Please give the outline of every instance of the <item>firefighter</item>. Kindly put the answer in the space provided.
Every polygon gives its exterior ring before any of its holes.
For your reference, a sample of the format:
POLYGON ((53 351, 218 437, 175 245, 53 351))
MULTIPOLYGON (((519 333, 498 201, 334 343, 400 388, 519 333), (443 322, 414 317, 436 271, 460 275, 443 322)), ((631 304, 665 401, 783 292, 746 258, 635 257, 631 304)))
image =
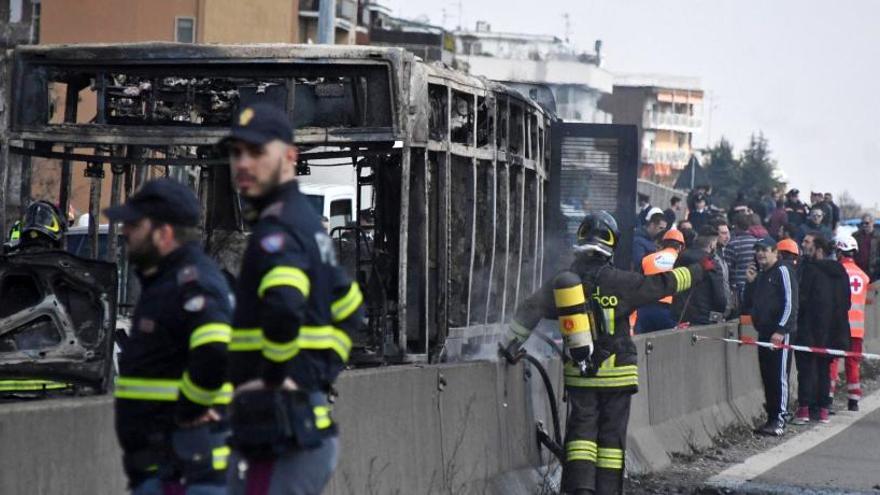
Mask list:
MULTIPOLYGON (((644 257, 641 264, 642 272, 646 275, 652 275, 669 271, 673 269, 679 255, 684 248, 685 244, 683 233, 676 229, 670 229, 663 235, 660 250, 644 257)), ((666 296, 657 301, 639 308, 637 312, 638 316, 636 327, 636 333, 641 334, 676 327, 677 323, 672 314, 671 306, 673 301, 671 296, 666 296)))
POLYGON ((10 246, 12 252, 35 251, 61 249, 63 244, 63 240, 67 230, 67 223, 62 217, 59 210, 52 204, 46 201, 37 201, 30 204, 25 212, 24 219, 19 224, 19 230, 16 234, 14 228, 10 235, 10 246), (17 238, 17 243, 11 244, 17 238))
POLYGON ((621 235, 616 220, 606 211, 587 215, 579 227, 574 261, 570 270, 558 275, 551 284, 546 284, 520 304, 510 325, 507 345, 501 351, 510 360, 519 350, 541 318, 559 318, 570 359, 564 367, 564 378, 570 406, 565 441, 566 461, 563 466, 562 491, 569 494, 614 494, 622 492, 623 484, 626 433, 631 396, 639 387, 636 349, 629 332, 629 314, 639 307, 666 296, 686 290, 703 279, 705 270, 714 270, 714 264, 708 256, 700 264, 651 275, 644 275, 617 269, 610 264, 621 235), (584 298, 589 315, 572 315, 571 308, 577 308, 584 298), (575 338, 572 332, 589 328, 596 338, 575 338), (575 286, 561 287, 574 275, 575 286))
MULTIPOLYGON (((865 308, 870 280, 868 276, 856 263, 854 259, 858 251, 858 242, 851 236, 845 236, 835 240, 839 259, 848 274, 851 293, 851 304, 849 312, 849 320, 851 340, 849 351, 860 353, 863 351, 863 345, 865 329, 865 308)), ((847 387, 848 411, 858 411, 860 399, 862 395, 860 381, 860 357, 846 357, 845 362, 845 368, 847 387)), ((834 359, 831 363, 831 395, 833 396, 838 378, 838 359, 834 359)))
MULTIPOLYGON (((60 249, 67 229, 67 224, 61 218, 59 210, 49 202, 43 201, 37 201, 30 204, 26 210, 23 223, 20 219, 14 223, 9 233, 9 239, 4 245, 4 254, 13 255, 22 253, 60 249)), ((71 384, 50 380, 30 378, 0 380, 0 394, 31 397, 40 396, 50 391, 56 392, 73 390, 71 384)))
POLYGON ((225 494, 228 424, 223 418, 225 406, 231 401, 231 384, 227 384, 227 347, 231 337, 232 295, 226 279, 216 265, 200 248, 200 206, 195 194, 181 183, 168 179, 147 182, 124 204, 104 211, 110 221, 121 222, 130 261, 137 268, 142 290, 134 311, 130 333, 121 346, 115 390, 116 432, 123 451, 123 465, 133 493, 139 495, 179 493, 183 484, 187 494, 225 494))
POLYGON ((16 220, 13 224, 8 234, 7 239, 3 246, 3 250, 4 254, 11 252, 16 248, 20 241, 21 229, 21 220, 16 220))
POLYGON ((359 325, 363 297, 359 288, 340 271, 332 241, 295 179, 297 152, 289 119, 281 109, 265 104, 256 104, 242 109, 233 122, 231 133, 220 144, 228 150, 234 183, 249 207, 247 215, 252 233, 245 251, 236 292, 237 299, 230 359, 230 376, 236 388, 232 407, 233 457, 228 475, 232 494, 320 494, 337 465, 337 427, 330 415, 329 399, 333 384, 350 356, 351 342, 349 335, 359 325))

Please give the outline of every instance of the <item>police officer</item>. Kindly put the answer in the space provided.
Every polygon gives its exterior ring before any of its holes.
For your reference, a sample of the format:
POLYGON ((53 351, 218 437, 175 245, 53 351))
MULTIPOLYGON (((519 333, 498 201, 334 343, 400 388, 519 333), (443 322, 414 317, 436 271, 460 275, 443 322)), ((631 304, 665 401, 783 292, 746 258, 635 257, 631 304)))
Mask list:
POLYGON ((565 442, 566 460, 563 467, 562 490, 568 494, 613 494, 622 493, 626 434, 631 395, 638 389, 638 373, 636 349, 630 335, 629 315, 637 308, 678 292, 685 291, 703 279, 705 270, 714 270, 714 264, 709 256, 699 264, 650 275, 620 270, 610 264, 620 238, 617 222, 609 213, 601 211, 586 216, 578 230, 574 261, 570 269, 543 286, 519 305, 509 328, 509 341, 503 353, 508 357, 515 355, 541 318, 563 318, 566 303, 560 300, 569 299, 574 304, 587 298, 586 305, 595 323, 595 337, 589 349, 575 353, 567 343, 570 358, 564 366, 564 378, 570 405, 565 442), (575 286, 559 291, 557 282, 574 275, 575 286), (578 298, 572 297, 572 291, 578 291, 578 298))
POLYGON ((232 408, 233 454, 229 475, 231 493, 319 494, 329 480, 337 463, 336 426, 330 416, 328 393, 349 357, 352 343, 348 334, 359 326, 363 296, 358 287, 339 270, 332 241, 295 180, 297 153, 288 116, 280 109, 264 103, 243 108, 233 122, 231 133, 220 144, 228 150, 234 183, 250 208, 248 215, 252 231, 246 248, 236 292, 237 302, 230 358, 230 375, 236 390, 232 408))
POLYGON ((231 384, 227 384, 227 348, 231 335, 232 295, 225 278, 214 262, 200 248, 200 205, 194 193, 181 183, 168 179, 158 179, 147 183, 124 204, 104 211, 110 221, 121 222, 130 261, 137 267, 142 290, 134 312, 130 334, 124 342, 118 360, 119 375, 115 387, 116 432, 123 451, 123 464, 133 493, 139 495, 161 494, 172 486, 185 485, 188 494, 225 494, 225 476, 228 448, 224 444, 229 429, 222 419, 224 406, 231 401, 231 384))

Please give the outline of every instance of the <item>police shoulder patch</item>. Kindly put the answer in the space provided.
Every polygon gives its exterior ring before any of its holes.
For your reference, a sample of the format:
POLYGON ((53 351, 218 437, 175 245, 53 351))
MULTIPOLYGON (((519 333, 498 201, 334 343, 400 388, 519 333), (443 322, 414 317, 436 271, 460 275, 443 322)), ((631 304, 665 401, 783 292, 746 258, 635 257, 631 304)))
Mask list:
POLYGON ((177 274, 177 279, 178 285, 183 285, 198 280, 199 276, 197 267, 193 265, 187 265, 179 270, 177 274))
POLYGON ((192 297, 185 302, 183 307, 185 311, 192 312, 199 312, 203 310, 206 303, 206 299, 204 295, 198 295, 193 297, 192 297))
POLYGON ((285 244, 284 235, 281 233, 274 233, 276 234, 271 234, 265 237, 260 240, 260 245, 263 251, 270 253, 276 253, 282 250, 285 244))

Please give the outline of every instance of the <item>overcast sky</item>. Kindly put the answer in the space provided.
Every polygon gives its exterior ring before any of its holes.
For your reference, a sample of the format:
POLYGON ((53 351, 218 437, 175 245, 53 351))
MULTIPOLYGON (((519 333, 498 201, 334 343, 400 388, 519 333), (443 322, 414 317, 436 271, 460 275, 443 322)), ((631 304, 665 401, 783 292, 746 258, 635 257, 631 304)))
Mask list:
POLYGON ((877 167, 880 148, 880 1, 864 0, 816 1, 812 0, 465 0, 382 0, 399 16, 413 18, 424 15, 434 24, 442 24, 445 7, 447 29, 459 25, 459 8, 461 4, 463 25, 472 29, 477 19, 489 21, 493 30, 565 35, 564 12, 571 16, 571 39, 579 48, 592 50, 594 39, 603 39, 604 65, 610 71, 672 74, 700 78, 707 93, 703 133, 694 139, 698 147, 707 143, 710 105, 712 142, 725 135, 738 150, 747 144, 751 132, 763 131, 789 182, 803 191, 819 189, 837 194, 846 189, 867 207, 880 203, 880 172, 877 167))

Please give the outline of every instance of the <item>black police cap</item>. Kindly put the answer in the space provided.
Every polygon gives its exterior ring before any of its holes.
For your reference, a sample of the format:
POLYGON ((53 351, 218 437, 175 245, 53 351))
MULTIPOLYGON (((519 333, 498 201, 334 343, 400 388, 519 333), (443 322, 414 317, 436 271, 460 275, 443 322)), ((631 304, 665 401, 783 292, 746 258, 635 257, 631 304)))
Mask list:
POLYGON ((250 144, 261 145, 277 140, 293 145, 293 130, 288 116, 281 107, 265 103, 257 103, 243 107, 233 120, 230 133, 220 141, 219 146, 225 146, 234 141, 242 141, 250 144))
POLYGON ((146 182, 125 204, 106 209, 104 213, 112 222, 135 222, 146 217, 156 222, 182 226, 198 226, 200 222, 200 204, 194 192, 182 183, 168 178, 163 178, 146 182))

